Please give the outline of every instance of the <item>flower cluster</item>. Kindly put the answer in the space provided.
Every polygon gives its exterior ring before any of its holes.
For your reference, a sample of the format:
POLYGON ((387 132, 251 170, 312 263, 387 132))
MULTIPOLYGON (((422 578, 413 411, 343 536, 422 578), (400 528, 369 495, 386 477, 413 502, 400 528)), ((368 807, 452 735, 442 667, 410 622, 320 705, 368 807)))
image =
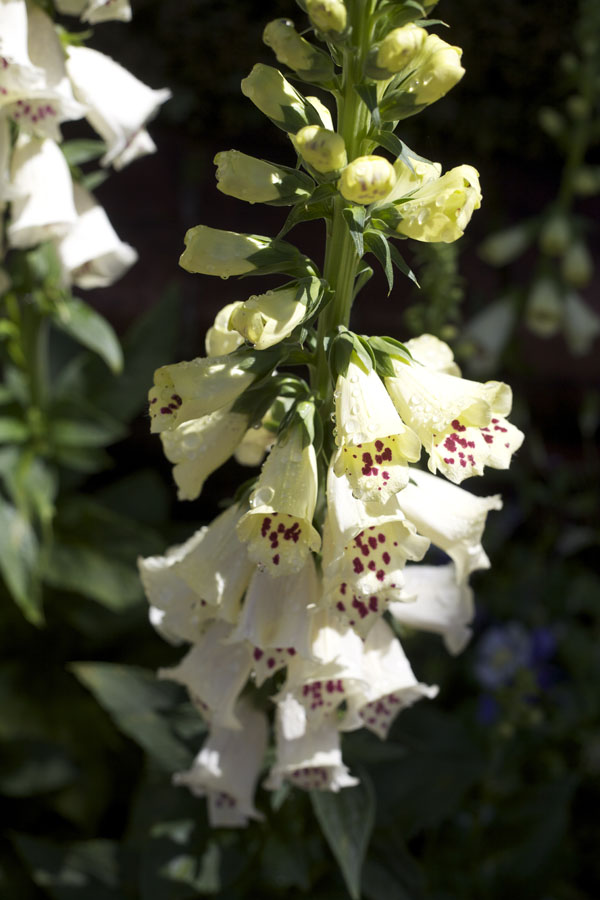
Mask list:
POLYGON ((490 564, 481 542, 488 511, 501 508, 500 496, 476 497, 458 485, 487 467, 507 468, 524 435, 507 421, 513 397, 507 384, 463 380, 450 347, 430 334, 407 341, 357 335, 348 329, 350 306, 364 279, 363 255, 369 251, 388 268, 408 269, 391 240, 456 241, 481 200, 477 172, 467 164, 447 173, 406 148, 392 135, 396 121, 441 97, 462 76, 458 52, 417 24, 417 4, 306 2, 315 35, 338 47, 333 59, 362 60, 363 66, 324 64, 322 50, 299 36, 288 19, 267 25, 265 40, 284 64, 328 89, 338 100, 337 132, 331 112, 318 98, 302 96, 278 70, 259 64, 242 83, 242 90, 290 139, 304 172, 229 151, 216 156, 218 189, 240 199, 292 206, 285 231, 302 219, 326 218, 329 232, 324 270, 284 240, 197 226, 187 232, 181 265, 190 272, 216 275, 279 274, 292 279, 265 293, 238 300, 221 310, 207 336, 205 357, 158 368, 148 399, 153 432, 159 432, 182 499, 197 499, 207 476, 233 454, 240 463, 263 466, 251 486, 241 489, 230 507, 181 545, 139 562, 152 623, 169 642, 189 645, 181 663, 159 674, 182 684, 209 727, 209 737, 189 770, 175 780, 207 799, 212 824, 240 826, 261 815, 253 800, 271 730, 276 751, 262 787, 272 791, 286 782, 303 789, 337 791, 357 782, 342 760, 340 733, 365 727, 384 740, 398 712, 424 697, 435 697, 439 687, 418 680, 398 639, 415 628, 439 633, 451 654, 460 652, 469 639, 473 605, 469 574, 490 564), (359 88, 375 87, 379 106, 343 98, 376 96, 372 90, 345 91, 357 71, 368 72, 359 88), (445 565, 422 563, 433 545, 449 559, 445 565), (408 23, 384 32, 398 17, 384 14, 400 5, 408 23), (395 161, 371 153, 378 146, 397 146, 395 161), (360 35, 366 30, 378 43, 366 49, 360 35), (297 365, 309 370, 309 379, 292 371, 297 365), (418 466, 424 451, 429 472, 418 466))
MULTIPOLYGON (((121 276, 138 259, 134 249, 119 239, 106 214, 69 163, 69 144, 63 145, 60 124, 85 117, 104 143, 103 166, 123 167, 137 157, 156 149, 144 126, 170 94, 168 90, 152 90, 107 56, 80 44, 71 44, 40 6, 20 0, 0 0, 0 168, 1 172, 0 203, 3 209, 9 203, 5 237, 8 248, 28 249, 42 242, 52 241, 61 267, 64 284, 87 288, 106 286, 121 276)), ((127 22, 132 14, 127 0, 61 0, 56 4, 59 12, 81 16, 84 21, 94 23, 116 18, 127 22)))

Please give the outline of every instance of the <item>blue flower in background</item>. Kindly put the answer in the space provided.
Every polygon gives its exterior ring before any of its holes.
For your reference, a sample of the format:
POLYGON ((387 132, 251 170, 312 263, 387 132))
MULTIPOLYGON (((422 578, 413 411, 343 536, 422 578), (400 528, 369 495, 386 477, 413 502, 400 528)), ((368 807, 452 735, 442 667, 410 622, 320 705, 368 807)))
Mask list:
POLYGON ((495 690, 510 683, 518 670, 529 666, 532 658, 532 638, 528 631, 521 623, 511 622, 505 625, 493 626, 486 631, 480 640, 477 650, 477 656, 474 667, 476 676, 482 686, 490 690, 495 690))

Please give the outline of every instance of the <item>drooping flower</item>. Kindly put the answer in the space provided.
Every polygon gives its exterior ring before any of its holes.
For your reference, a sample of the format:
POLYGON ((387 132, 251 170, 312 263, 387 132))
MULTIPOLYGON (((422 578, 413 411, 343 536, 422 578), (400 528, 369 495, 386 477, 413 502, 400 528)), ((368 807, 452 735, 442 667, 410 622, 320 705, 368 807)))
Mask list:
POLYGON ((12 97, 44 85, 44 72, 33 64, 29 56, 28 45, 28 12, 25 0, 4 0, 0 5, 0 32, 1 36, 0 51, 0 107, 10 101, 12 97))
POLYGON ((299 425, 290 427, 283 439, 279 439, 270 452, 264 464, 255 490, 251 496, 251 509, 243 516, 238 526, 238 537, 247 544, 249 557, 264 566, 274 576, 290 574, 302 568, 310 551, 319 551, 321 542, 320 535, 312 524, 317 499, 318 477, 315 450, 311 443, 303 446, 304 432, 299 425))
POLYGON ((473 593, 466 580, 457 581, 455 565, 451 564, 435 566, 408 564, 404 570, 404 582, 403 601, 390 602, 388 609, 397 622, 410 628, 437 633, 442 636, 446 647, 451 654, 456 655, 462 651, 470 639, 472 631, 470 627, 474 614, 473 593))
POLYGON ((371 629, 365 641, 362 662, 363 681, 358 683, 358 689, 351 690, 348 700, 347 714, 341 725, 342 730, 350 730, 363 726, 377 734, 382 740, 386 738, 391 724, 399 712, 424 697, 433 698, 438 694, 438 687, 425 685, 417 680, 408 661, 400 643, 387 623, 380 618, 371 629))
POLYGON ((348 476, 355 496, 365 501, 376 501, 383 502, 406 485, 409 475, 408 462, 415 462, 420 456, 419 440, 400 418, 379 376, 372 370, 366 373, 356 359, 351 359, 346 374, 338 376, 335 393, 336 439, 339 448, 334 461, 334 471, 340 476, 343 472, 348 476))
POLYGON ((394 167, 388 160, 383 157, 375 155, 356 157, 343 170, 337 187, 344 198, 358 204, 369 205, 386 197, 394 187, 396 180, 396 175, 394 167))
POLYGON ((209 822, 212 827, 245 827, 250 819, 262 820, 263 816, 254 807, 254 793, 267 745, 267 721, 264 713, 253 706, 250 701, 243 698, 237 704, 234 713, 241 726, 242 731, 216 726, 212 727, 208 737, 189 771, 176 773, 173 778, 173 784, 187 786, 196 797, 207 797, 209 822))
POLYGON ((381 69, 391 73, 399 72, 412 62, 421 49, 427 35, 427 31, 411 22, 387 33, 378 48, 376 60, 377 66, 381 69))
POLYGON ((240 465, 252 467, 261 465, 267 453, 272 447, 276 439, 274 431, 262 424, 257 427, 253 427, 247 430, 234 453, 234 458, 240 465))
POLYGON ((456 578, 459 583, 464 581, 472 571, 489 567, 489 560, 482 546, 481 541, 488 511, 502 508, 501 496, 478 497, 442 478, 415 469, 410 472, 414 484, 409 484, 401 494, 397 495, 396 502, 409 521, 413 522, 419 532, 450 556, 456 567, 456 578))
POLYGON ((81 186, 73 183, 73 194, 77 219, 65 236, 56 242, 57 254, 65 272, 66 280, 81 288, 88 289, 108 286, 118 279, 136 262, 138 255, 131 246, 121 241, 112 226, 104 209, 97 203, 92 195, 81 186))
POLYGON ((486 464, 494 468, 508 468, 512 453, 522 444, 523 434, 506 420, 512 406, 512 393, 508 385, 498 382, 477 383, 415 363, 410 363, 391 358, 395 376, 385 378, 385 385, 401 417, 418 436, 429 456, 429 468, 433 473, 439 469, 451 480, 457 483, 472 475, 481 475, 486 464))
POLYGON ((292 86, 277 68, 257 63, 246 78, 241 81, 241 92, 252 101, 259 110, 269 118, 277 126, 287 132, 295 133, 304 126, 310 124, 322 124, 317 109, 292 86))
POLYGON ((213 160, 217 167, 217 187, 222 193, 250 203, 260 202, 281 205, 292 204, 309 196, 314 183, 308 176, 296 170, 249 156, 236 150, 218 152, 213 160))
MULTIPOLYGON (((426 34, 416 52, 406 38, 400 41, 400 52, 408 42, 406 63, 396 70, 396 57, 400 63, 403 56, 395 53, 393 33, 391 31, 389 44, 386 48, 389 52, 389 61, 394 71, 398 72, 399 85, 385 94, 379 107, 383 120, 399 120, 414 114, 442 97, 460 81, 465 72, 460 62, 462 54, 461 48, 449 45, 436 34, 426 34)), ((387 37, 382 44, 384 47, 387 37)))
POLYGON ((69 45, 66 65, 76 98, 87 107, 86 117, 92 126, 109 146, 101 161, 104 166, 112 165, 117 169, 122 168, 139 156, 156 151, 155 145, 145 129, 145 124, 157 113, 159 106, 172 96, 168 89, 153 90, 143 83, 108 56, 88 47, 69 45))
POLYGON ((330 80, 334 74, 333 66, 330 56, 311 44, 298 34, 291 19, 279 18, 268 23, 263 32, 263 42, 274 51, 278 61, 294 70, 304 79, 320 82, 330 80))
POLYGON ((263 784, 269 790, 277 790, 286 781, 304 790, 328 790, 336 792, 345 787, 351 787, 358 784, 358 779, 350 775, 347 767, 343 764, 338 730, 332 722, 324 721, 317 728, 307 729, 304 709, 296 699, 290 695, 280 700, 277 707, 276 732, 276 760, 263 784))
POLYGON ((326 33, 340 33, 345 30, 347 22, 347 10, 343 0, 306 0, 306 10, 313 25, 320 31, 326 33))
POLYGON ((244 343, 243 337, 236 331, 229 329, 229 323, 232 312, 237 308, 241 301, 236 301, 225 306, 217 313, 213 324, 207 331, 205 338, 205 343, 206 355, 209 357, 222 356, 231 352, 236 349, 244 343))
POLYGON ((242 729, 242 724, 237 717, 235 708, 238 697, 247 680, 252 668, 251 648, 247 643, 227 643, 232 627, 225 622, 217 620, 208 625, 202 634, 178 665, 167 669, 158 669, 159 678, 173 680, 185 686, 193 703, 211 725, 231 729, 242 729))
POLYGON ((455 361, 453 352, 449 345, 432 334, 424 334, 404 342, 406 348, 417 362, 430 369, 452 375, 461 376, 461 370, 455 361))
POLYGON ((318 302, 323 290, 321 280, 316 277, 299 282, 293 282, 260 295, 253 295, 233 310, 230 319, 229 326, 237 331, 258 350, 263 350, 273 346, 292 334, 296 327, 308 318, 318 302))

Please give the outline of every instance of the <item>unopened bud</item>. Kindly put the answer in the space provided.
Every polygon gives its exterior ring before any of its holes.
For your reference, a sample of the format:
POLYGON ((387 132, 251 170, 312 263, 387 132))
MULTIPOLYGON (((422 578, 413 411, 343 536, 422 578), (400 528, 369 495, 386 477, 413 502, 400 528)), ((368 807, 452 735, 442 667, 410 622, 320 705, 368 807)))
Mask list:
POLYGON ((552 256, 559 256, 564 254, 570 242, 571 236, 571 230, 568 220, 561 214, 555 213, 548 218, 542 227, 539 240, 540 248, 545 254, 552 256))
POLYGON ((321 50, 311 44, 298 34, 292 21, 284 18, 280 18, 268 23, 263 32, 263 42, 274 51, 278 61, 301 74, 306 78, 316 81, 327 81, 333 77, 333 64, 331 58, 321 50))
POLYGON ((554 109, 550 107, 542 107, 538 113, 538 120, 541 128, 551 137, 556 137, 563 132, 565 125, 563 116, 554 109))
POLYGON ((257 266, 250 261, 252 256, 270 245, 271 241, 267 238, 217 229, 202 225, 198 225, 188 230, 184 239, 186 248, 180 258, 180 265, 189 272, 227 277, 234 275, 240 275, 254 270, 257 266))
POLYGON ((377 53, 376 62, 378 67, 392 73, 398 72, 408 65, 420 51, 427 36, 426 30, 411 23, 395 29, 388 33, 380 45, 377 53))
POLYGON ((585 196, 592 196, 600 191, 600 167, 582 166, 575 171, 573 178, 573 189, 578 195, 585 196))
POLYGON ((567 282, 575 287, 583 287, 588 284, 592 276, 594 268, 591 256, 585 244, 581 240, 570 245, 562 259, 561 264, 561 271, 564 278, 567 282))
POLYGON ((217 187, 222 193, 250 203, 259 202, 281 204, 291 204, 310 195, 314 182, 298 171, 284 167, 280 167, 270 163, 247 155, 236 150, 218 152, 213 161, 217 166, 217 187))
POLYGON ((333 32, 338 34, 342 32, 346 29, 347 19, 347 10, 345 4, 340 0, 306 0, 306 7, 309 18, 316 29, 324 33, 333 32))
POLYGON ((290 132, 296 132, 306 124, 318 124, 318 116, 314 108, 305 99, 284 77, 278 69, 260 63, 255 65, 248 76, 241 81, 241 92, 250 99, 257 107, 261 111, 283 130, 290 132))
POLYGON ((226 355, 239 347, 243 342, 243 338, 237 331, 229 329, 229 320, 234 310, 241 305, 241 300, 225 305, 217 314, 213 324, 208 330, 205 337, 206 356, 210 357, 226 355))
POLYGON ((394 186, 396 181, 396 174, 391 163, 383 157, 373 155, 355 158, 343 171, 338 186, 340 192, 345 199, 363 205, 368 205, 376 201, 384 199, 394 186))
POLYGON ((563 317, 563 304, 561 294, 554 280, 545 276, 538 279, 535 283, 526 303, 525 317, 528 327, 539 337, 548 338, 558 333, 560 329, 563 317))
POLYGON ((309 125, 301 129, 292 139, 295 148, 305 162, 320 173, 326 173, 342 169, 347 163, 347 156, 343 137, 335 132, 313 125, 309 125))
POLYGON ((570 350, 575 355, 584 355, 589 352, 600 333, 600 317, 574 292, 570 292, 565 299, 564 322, 565 337, 570 350))
POLYGON ((311 312, 322 293, 322 287, 319 279, 313 278, 302 287, 296 282, 275 290, 270 290, 260 295, 254 295, 234 309, 229 320, 229 327, 235 330, 258 350, 264 350, 278 343, 290 335, 298 325, 302 323, 311 312))

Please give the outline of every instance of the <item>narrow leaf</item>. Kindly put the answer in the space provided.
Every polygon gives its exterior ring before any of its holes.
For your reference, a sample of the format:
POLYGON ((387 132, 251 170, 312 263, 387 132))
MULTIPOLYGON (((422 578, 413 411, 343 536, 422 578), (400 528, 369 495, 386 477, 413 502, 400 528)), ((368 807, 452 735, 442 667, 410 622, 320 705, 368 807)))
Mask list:
POLYGON ((367 84, 355 85, 354 89, 363 101, 369 110, 375 127, 379 128, 381 125, 381 119, 378 106, 377 85, 373 83, 367 84))
POLYGON ((41 605, 41 595, 37 573, 39 558, 39 546, 37 537, 29 521, 10 503, 0 497, 0 570, 9 591, 27 619, 33 624, 39 625, 43 620, 41 605))
POLYGON ((407 277, 414 282, 417 287, 420 287, 415 275, 395 246, 390 243, 388 244, 390 251, 392 263, 407 277))
POLYGON ((364 207, 359 205, 352 205, 343 209, 343 215, 356 248, 357 256, 362 257, 364 250, 364 245, 363 234, 366 215, 366 211, 364 207))
POLYGON ((119 341, 111 325, 103 317, 84 301, 74 297, 70 297, 56 309, 53 315, 54 324, 81 344, 99 355, 114 373, 119 373, 123 367, 123 355, 119 341))
POLYGON ((350 894, 353 900, 360 900, 360 882, 362 865, 374 823, 374 796, 372 787, 366 775, 362 772, 360 784, 356 787, 343 789, 338 793, 313 791, 310 795, 313 808, 321 828, 338 863, 350 894))
POLYGON ((142 592, 138 577, 134 568, 86 544, 62 541, 58 537, 52 544, 43 571, 44 580, 54 587, 84 595, 115 611, 119 611, 141 602, 142 592))
POLYGON ((365 243, 367 247, 376 257, 380 263, 385 273, 389 288, 388 293, 388 297, 393 287, 394 277, 389 241, 382 233, 375 230, 368 230, 364 236, 365 243))

